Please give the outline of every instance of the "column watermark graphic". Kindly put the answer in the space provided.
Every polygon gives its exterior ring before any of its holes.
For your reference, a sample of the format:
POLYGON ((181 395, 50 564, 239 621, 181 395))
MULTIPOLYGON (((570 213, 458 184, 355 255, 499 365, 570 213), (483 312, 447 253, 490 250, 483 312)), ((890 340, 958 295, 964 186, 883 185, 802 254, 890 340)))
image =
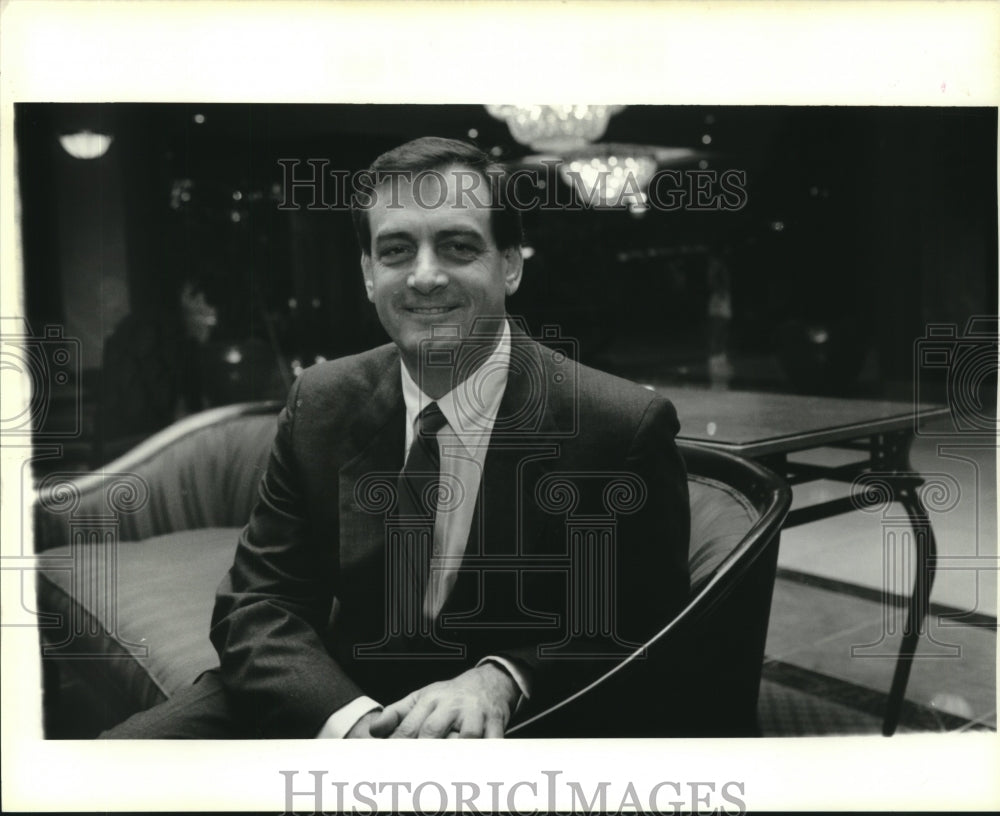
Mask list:
POLYGON ((568 582, 567 627, 566 637, 561 642, 540 646, 539 655, 547 657, 625 657, 643 645, 630 642, 619 635, 617 617, 619 584, 617 572, 618 539, 617 541, 618 517, 636 512, 646 503, 647 495, 645 483, 634 473, 555 473, 545 476, 536 487, 536 498, 540 506, 548 512, 565 516, 566 543, 568 562, 565 568, 568 582), (580 513, 580 485, 584 482, 595 483, 601 494, 601 514, 580 513))
POLYGON ((69 621, 58 620, 39 624, 41 629, 57 629, 63 640, 47 638, 42 650, 43 657, 95 657, 113 659, 117 657, 146 657, 149 647, 139 643, 131 643, 120 633, 119 604, 120 577, 119 560, 121 515, 141 512, 149 502, 150 490, 145 480, 136 474, 102 472, 103 485, 99 491, 89 490, 85 501, 75 480, 78 474, 53 473, 43 479, 37 490, 39 508, 67 533, 69 553, 64 555, 49 555, 44 552, 38 556, 39 567, 48 570, 51 581, 66 585, 74 602, 68 608, 69 621), (95 639, 111 638, 123 648, 124 654, 111 654, 101 645, 95 645, 95 639), (54 573, 64 573, 63 582, 56 578, 54 573))
POLYGON ((879 515, 882 534, 882 607, 881 630, 876 641, 851 646, 851 657, 898 657, 898 637, 919 639, 919 648, 910 645, 905 651, 914 659, 961 657, 960 645, 939 641, 929 625, 928 604, 933 576, 931 559, 936 557, 933 532, 927 511, 948 512, 956 508, 961 498, 960 484, 948 473, 909 473, 892 471, 864 473, 852 484, 852 501, 859 511, 879 515), (901 626, 897 610, 901 599, 910 597, 910 612, 901 626), (902 505, 902 513, 895 509, 897 505, 902 505))

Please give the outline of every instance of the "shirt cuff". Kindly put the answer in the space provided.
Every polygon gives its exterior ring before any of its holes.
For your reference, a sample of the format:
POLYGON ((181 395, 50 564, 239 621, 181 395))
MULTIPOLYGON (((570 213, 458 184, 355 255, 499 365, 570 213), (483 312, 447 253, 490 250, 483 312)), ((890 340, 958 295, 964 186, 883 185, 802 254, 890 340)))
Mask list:
POLYGON ((354 725, 368 713, 382 710, 382 706, 367 696, 361 696, 336 711, 329 717, 316 737, 318 739, 335 739, 344 738, 354 725))
POLYGON ((477 663, 477 667, 487 663, 494 663, 500 666, 511 676, 521 692, 512 713, 516 713, 520 708, 522 704, 525 700, 530 699, 530 684, 527 677, 521 669, 514 665, 511 661, 499 656, 486 656, 477 663))

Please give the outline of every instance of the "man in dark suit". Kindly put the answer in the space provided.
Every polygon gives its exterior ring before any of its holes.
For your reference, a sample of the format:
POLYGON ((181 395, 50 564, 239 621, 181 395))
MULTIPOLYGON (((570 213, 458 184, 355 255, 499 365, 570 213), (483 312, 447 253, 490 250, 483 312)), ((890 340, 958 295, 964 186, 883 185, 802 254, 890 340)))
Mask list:
POLYGON ((511 718, 543 707, 593 679, 662 627, 687 599, 688 500, 684 467, 673 440, 679 425, 672 405, 648 390, 572 362, 553 331, 554 348, 536 343, 506 311, 506 298, 517 290, 522 274, 520 214, 507 198, 504 174, 480 150, 461 142, 427 137, 402 146, 378 158, 353 203, 366 290, 393 344, 306 369, 289 394, 255 510, 240 539, 233 567, 219 588, 211 633, 222 664, 182 694, 112 736, 249 735, 284 737, 501 737, 511 718), (183 720, 211 724, 203 728, 176 725, 183 720))

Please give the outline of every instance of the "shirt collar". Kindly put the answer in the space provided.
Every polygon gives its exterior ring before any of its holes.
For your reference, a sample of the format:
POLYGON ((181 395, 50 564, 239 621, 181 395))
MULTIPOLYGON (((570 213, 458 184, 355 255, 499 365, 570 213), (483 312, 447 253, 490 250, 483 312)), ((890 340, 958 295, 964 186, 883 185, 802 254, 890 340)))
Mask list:
MULTIPOLYGON (((448 423, 448 427, 469 453, 488 439, 492 431, 507 382, 511 347, 511 337, 509 323, 505 319, 499 341, 489 357, 470 375, 450 391, 436 401, 448 423)), ((416 416, 430 403, 434 401, 421 390, 404 365, 401 365, 402 388, 406 411, 406 445, 408 450, 412 441, 416 416)))

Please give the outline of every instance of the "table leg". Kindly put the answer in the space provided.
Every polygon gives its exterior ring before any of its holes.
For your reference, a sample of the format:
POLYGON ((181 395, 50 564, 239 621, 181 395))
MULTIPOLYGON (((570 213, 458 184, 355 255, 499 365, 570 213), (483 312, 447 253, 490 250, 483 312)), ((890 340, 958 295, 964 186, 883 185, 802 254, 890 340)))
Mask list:
POLYGON ((907 619, 885 710, 882 733, 886 736, 891 736, 897 727, 912 665, 927 618, 935 573, 936 542, 929 519, 916 488, 921 483, 917 480, 909 481, 895 494, 910 518, 914 532, 914 545, 916 549, 916 574, 907 612, 907 619))
MULTIPOLYGON (((889 483, 892 500, 902 503, 913 534, 916 565, 916 575, 907 606, 907 617, 885 708, 882 731, 885 736, 891 736, 897 728, 912 666, 929 611, 931 591, 935 575, 936 542, 927 512, 919 493, 924 478, 912 470, 909 455, 914 434, 908 430, 873 435, 869 441, 869 462, 831 470, 829 478, 855 478, 868 472, 889 483)), ((857 495, 791 511, 785 523, 786 528, 860 507, 857 495)), ((822 468, 807 468, 805 478, 795 478, 797 465, 790 465, 784 453, 758 458, 761 462, 793 483, 818 478, 822 468)))
POLYGON ((906 433, 878 438, 875 444, 879 450, 873 450, 873 463, 878 467, 888 466, 894 497, 903 505, 911 524, 916 552, 916 572, 913 589, 909 601, 903 636, 887 701, 882 730, 883 735, 890 736, 894 734, 898 724, 912 665, 927 618, 935 572, 936 542, 928 515, 920 497, 919 490, 924 481, 910 469, 909 450, 913 435, 906 433))

